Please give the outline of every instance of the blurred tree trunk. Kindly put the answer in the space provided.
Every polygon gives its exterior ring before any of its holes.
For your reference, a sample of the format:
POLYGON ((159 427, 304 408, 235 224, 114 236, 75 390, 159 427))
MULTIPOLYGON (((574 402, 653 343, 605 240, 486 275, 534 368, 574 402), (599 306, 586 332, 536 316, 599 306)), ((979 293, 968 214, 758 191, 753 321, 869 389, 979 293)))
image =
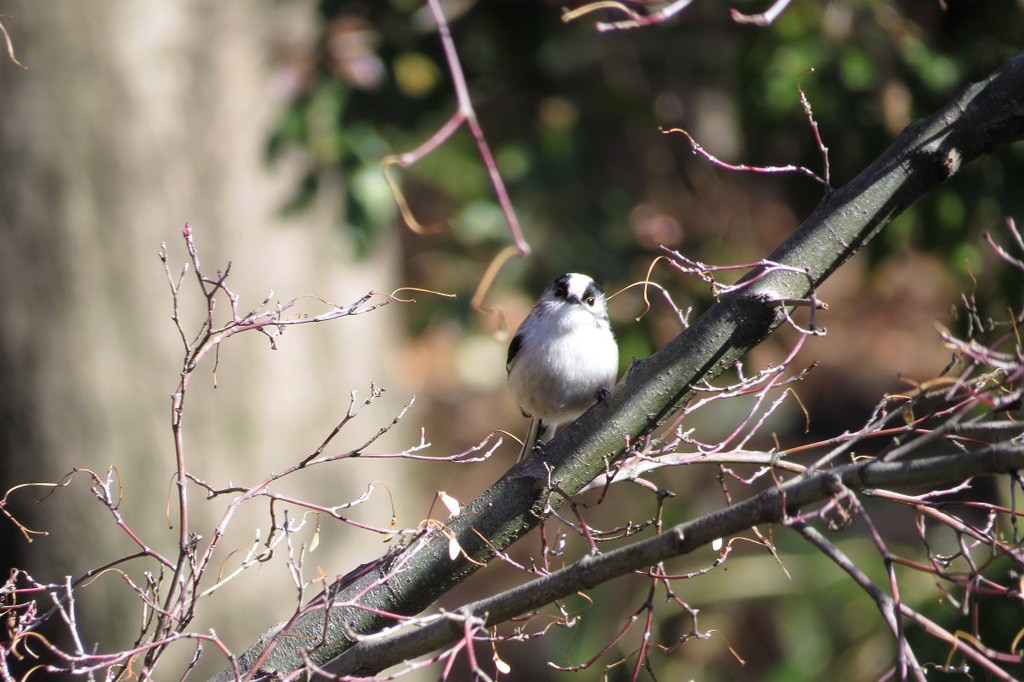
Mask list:
MULTIPOLYGON (((22 2, 6 3, 3 19, 26 71, 0 58, 0 308, 0 489, 30 481, 55 481, 76 466, 102 471, 116 465, 123 485, 123 513, 141 537, 172 554, 176 535, 163 514, 174 472, 169 409, 181 364, 181 343, 171 321, 171 299, 157 251, 167 241, 172 271, 180 269, 187 257, 180 236, 184 223, 191 220, 202 259, 211 272, 233 260, 231 286, 249 309, 274 289, 276 301, 314 293, 347 304, 370 289, 396 288, 393 249, 386 244, 358 263, 337 228, 338 212, 325 205, 289 224, 274 214, 295 181, 288 169, 272 171, 263 164, 264 136, 282 101, 268 68, 270 44, 306 31, 312 7, 268 2, 225 3, 208 0, 156 4, 114 0, 102 3, 22 2)), ((251 483, 310 454, 346 411, 352 389, 366 397, 371 381, 397 389, 383 367, 397 334, 393 307, 367 315, 289 332, 272 354, 264 338, 234 339, 221 352, 214 385, 213 364, 190 394, 185 442, 195 473, 211 481, 251 483)), ((2 569, 18 564, 53 582, 124 555, 133 549, 80 477, 39 505, 37 489, 12 495, 10 508, 22 522, 51 535, 28 544, 7 520, 0 521, 2 569)), ((247 643, 280 611, 280 600, 295 598, 282 571, 266 570, 245 578, 226 621, 206 623, 230 642, 247 643), (258 579, 281 590, 256 601, 258 579)), ((115 574, 99 578, 84 594, 81 630, 89 641, 116 634, 127 645, 138 624, 140 604, 115 574)), ((350 499, 374 473, 303 479, 303 496, 334 504, 350 499)), ((325 520, 318 563, 346 566, 379 550, 344 543, 325 520)), ((356 427, 363 438, 391 420, 406 396, 394 389, 356 427)), ((265 503, 234 523, 239 535, 227 548, 249 547, 257 526, 268 524, 265 503)), ((216 516, 196 491, 192 527, 202 534, 216 516)), ((197 320, 200 305, 187 280, 183 305, 185 320, 197 320)), ((401 483, 392 471, 387 484, 398 494, 401 483)))

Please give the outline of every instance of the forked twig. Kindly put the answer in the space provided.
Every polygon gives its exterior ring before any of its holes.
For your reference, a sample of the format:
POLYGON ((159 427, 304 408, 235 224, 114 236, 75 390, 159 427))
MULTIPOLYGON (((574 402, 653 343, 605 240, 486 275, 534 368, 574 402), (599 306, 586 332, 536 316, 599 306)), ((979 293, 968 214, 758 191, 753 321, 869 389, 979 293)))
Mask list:
POLYGON ((397 182, 389 175, 388 170, 391 166, 409 167, 428 155, 445 142, 464 124, 468 126, 508 224, 515 246, 521 256, 530 254, 530 247, 523 235, 514 209, 492 153, 484 135, 471 100, 464 73, 440 0, 427 0, 447 61, 457 100, 457 110, 444 125, 422 144, 413 150, 400 154, 388 156, 381 160, 382 171, 407 225, 415 232, 428 233, 438 231, 437 227, 424 227, 415 218, 397 182))

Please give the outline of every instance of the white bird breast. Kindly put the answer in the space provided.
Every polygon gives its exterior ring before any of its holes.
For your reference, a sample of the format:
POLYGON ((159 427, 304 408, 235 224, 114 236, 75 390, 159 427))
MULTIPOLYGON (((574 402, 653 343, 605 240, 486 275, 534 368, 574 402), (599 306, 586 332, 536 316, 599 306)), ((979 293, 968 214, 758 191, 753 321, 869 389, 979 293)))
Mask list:
POLYGON ((508 381, 511 393, 522 410, 550 426, 562 425, 577 418, 594 403, 599 389, 609 389, 614 385, 618 363, 618 348, 608 323, 575 303, 539 315, 529 327, 510 369, 508 381))

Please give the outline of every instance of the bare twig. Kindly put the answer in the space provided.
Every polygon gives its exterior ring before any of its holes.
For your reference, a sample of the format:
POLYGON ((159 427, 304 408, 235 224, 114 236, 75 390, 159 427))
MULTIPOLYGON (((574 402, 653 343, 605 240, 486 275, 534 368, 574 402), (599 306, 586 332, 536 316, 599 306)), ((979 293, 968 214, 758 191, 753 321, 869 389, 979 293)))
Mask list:
MULTIPOLYGON (((2 34, 5 44, 9 59, 16 65, 23 69, 27 70, 28 68, 15 57, 15 54, 13 42, 7 30, 2 21, 0 21, 0 34, 2 34)), ((11 16, 4 14, 0 14, 0 19, 11 19, 11 16)))
POLYGON ((464 123, 469 128, 507 221, 516 248, 521 256, 530 254, 530 247, 524 237, 507 191, 474 109, 465 77, 440 0, 427 0, 446 57, 458 104, 457 110, 442 127, 416 149, 401 154, 388 156, 381 160, 382 171, 407 225, 416 232, 425 233, 436 231, 436 228, 425 228, 415 218, 398 184, 387 172, 391 166, 409 167, 432 152, 451 137, 464 123))

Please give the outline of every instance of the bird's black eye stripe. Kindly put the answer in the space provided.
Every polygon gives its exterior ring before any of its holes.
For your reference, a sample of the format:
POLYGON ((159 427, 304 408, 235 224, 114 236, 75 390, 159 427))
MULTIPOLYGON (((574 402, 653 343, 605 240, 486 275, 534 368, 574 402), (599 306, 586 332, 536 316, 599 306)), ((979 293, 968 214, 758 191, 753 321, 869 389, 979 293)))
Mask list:
POLYGON ((552 284, 554 295, 558 298, 563 299, 567 299, 568 295, 568 285, 570 277, 567 273, 557 278, 552 284))
POLYGON ((590 306, 594 305, 598 296, 603 295, 603 289, 595 282, 591 281, 588 286, 584 294, 583 300, 590 306))

